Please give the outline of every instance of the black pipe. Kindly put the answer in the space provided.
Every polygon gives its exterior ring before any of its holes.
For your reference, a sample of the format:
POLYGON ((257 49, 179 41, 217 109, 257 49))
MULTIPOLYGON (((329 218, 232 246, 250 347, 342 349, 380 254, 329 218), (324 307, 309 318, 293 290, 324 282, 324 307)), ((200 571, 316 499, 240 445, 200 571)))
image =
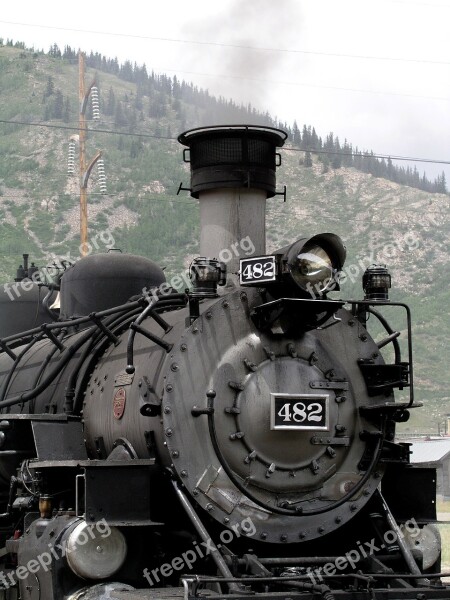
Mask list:
POLYGON ((158 345, 166 351, 167 353, 171 351, 173 347, 173 344, 167 342, 161 338, 153 334, 140 326, 135 324, 131 322, 130 329, 137 333, 139 333, 154 343, 158 345))
MULTIPOLYGON (((84 316, 82 317, 74 318, 47 324, 47 328, 52 330, 72 327, 91 322, 92 322, 91 316, 84 316)), ((129 303, 94 313, 97 318, 101 318, 121 312, 129 311, 142 305, 140 301, 129 303)), ((6 343, 23 339, 28 338, 32 335, 39 333, 41 330, 41 326, 2 338, 1 343, 6 343)))
MULTIPOLYGON (((40 381, 47 367, 54 355, 58 349, 57 346, 53 346, 51 350, 47 354, 36 376, 32 385, 32 390, 36 387, 40 381)), ((32 414, 34 413, 34 402, 31 402, 29 409, 29 413, 32 414)), ((61 340, 64 338, 66 331, 62 330, 60 333, 59 338, 61 340)))
MULTIPOLYGON (((90 371, 90 365, 96 362, 98 356, 102 354, 110 342, 107 338, 102 342, 92 355, 92 348, 97 343, 101 336, 99 334, 96 339, 89 346, 85 347, 74 368, 69 378, 66 389, 66 405, 70 408, 70 403, 74 398, 73 407, 73 413, 78 415, 80 413, 83 400, 83 395, 81 391, 84 387, 80 384, 77 395, 76 392, 76 384, 81 368, 89 356, 89 362, 86 366, 85 372, 90 371)), ((119 331, 126 326, 130 326, 128 322, 137 314, 142 305, 127 314, 114 315, 114 319, 106 322, 107 327, 118 335, 119 331)), ((162 301, 159 305, 158 310, 180 306, 179 301, 162 301)))
POLYGON ((34 344, 44 336, 44 332, 41 331, 40 336, 33 337, 32 339, 23 349, 17 356, 13 364, 8 373, 3 381, 2 386, 0 393, 0 402, 3 401, 7 393, 8 388, 15 371, 20 362, 23 357, 34 344))
MULTIPOLYGON (((258 561, 264 566, 272 567, 293 566, 301 566, 318 565, 330 563, 334 563, 339 556, 303 556, 301 557, 276 557, 258 558, 258 561)), ((385 554, 381 555, 377 554, 376 556, 379 561, 383 563, 393 562, 398 560, 398 554, 385 554)), ((230 564, 236 564, 240 566, 247 566, 247 561, 243 558, 237 559, 231 556, 224 556, 225 560, 230 564)))
POLYGON ((321 584, 315 584, 306 582, 298 581, 288 581, 282 578, 279 584, 283 586, 287 586, 291 588, 296 588, 301 590, 310 591, 314 594, 319 593, 324 600, 335 600, 335 597, 331 590, 328 586, 321 584))
POLYGON ((134 344, 135 336, 137 331, 136 327, 138 327, 147 316, 153 312, 153 310, 160 306, 173 306, 172 301, 178 301, 183 300, 186 304, 187 298, 185 293, 173 293, 160 298, 155 295, 152 299, 148 300, 149 303, 135 321, 131 325, 127 345, 127 359, 126 372, 131 374, 135 372, 134 361, 134 344))
POLYGON ((48 375, 37 387, 21 394, 0 402, 0 409, 29 401, 37 396, 49 386, 60 373, 73 356, 79 349, 83 345, 92 337, 93 333, 97 330, 96 325, 86 331, 80 339, 62 353, 60 359, 53 370, 48 375))
MULTIPOLYGON (((389 324, 387 320, 377 311, 371 307, 369 307, 365 310, 371 314, 372 314, 378 319, 385 329, 389 335, 396 333, 389 324)), ((396 336, 392 341, 394 349, 395 355, 395 364, 401 364, 401 352, 399 343, 396 336)))
POLYGON ((56 321, 59 317, 59 313, 55 311, 50 308, 49 303, 51 297, 55 289, 53 286, 49 286, 49 289, 42 301, 42 304, 46 312, 50 317, 52 321, 56 321))
MULTIPOLYGON (((172 481, 173 486, 182 506, 183 506, 196 531, 205 544, 206 543, 212 548, 211 555, 219 571, 224 578, 231 578, 232 574, 222 555, 217 547, 184 493, 175 481, 172 481)), ((242 593, 242 586, 235 582, 230 582, 228 585, 230 592, 238 593, 242 593)))
MULTIPOLYGON (((80 387, 76 396, 76 386, 79 374, 83 365, 86 364, 86 371, 90 371, 90 365, 98 360, 98 356, 104 352, 104 350, 110 343, 109 339, 105 338, 96 351, 92 354, 92 349, 97 342, 101 339, 102 333, 98 332, 96 338, 92 340, 92 343, 85 347, 69 377, 66 388, 65 398, 66 400, 65 405, 69 408, 70 402, 73 401, 73 414, 79 414, 83 400, 83 394, 80 393, 80 387), (88 363, 85 361, 90 357, 88 363)), ((130 313, 125 315, 115 316, 107 325, 111 330, 115 330, 121 328, 127 320, 132 319, 136 313, 138 309, 136 309, 130 313)))

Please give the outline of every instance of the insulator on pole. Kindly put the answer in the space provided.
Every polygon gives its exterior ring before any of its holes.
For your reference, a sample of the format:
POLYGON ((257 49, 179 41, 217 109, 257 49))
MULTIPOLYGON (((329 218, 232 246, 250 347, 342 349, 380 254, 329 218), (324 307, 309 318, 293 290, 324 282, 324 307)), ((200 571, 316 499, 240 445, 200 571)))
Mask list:
POLYGON ((91 89, 91 94, 90 92, 91 97, 92 107, 93 119, 95 120, 99 120, 100 118, 99 103, 99 98, 98 89, 95 85, 91 89))
POLYGON ((67 170, 68 174, 74 174, 75 172, 75 142, 72 140, 69 141, 68 152, 68 157, 67 170))
POLYGON ((104 161, 102 158, 97 161, 98 180, 101 194, 107 194, 106 179, 104 161))

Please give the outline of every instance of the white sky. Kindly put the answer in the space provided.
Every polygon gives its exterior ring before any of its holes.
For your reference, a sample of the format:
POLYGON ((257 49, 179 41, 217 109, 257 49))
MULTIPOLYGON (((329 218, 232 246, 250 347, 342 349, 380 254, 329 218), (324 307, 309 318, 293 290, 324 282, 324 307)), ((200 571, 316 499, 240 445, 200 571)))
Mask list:
MULTIPOLYGON (((296 119, 300 127, 305 123, 313 125, 323 138, 331 131, 343 141, 345 137, 356 146, 383 154, 409 156, 450 161, 450 0, 223 0, 219 3, 209 0, 180 0, 109 2, 79 1, 69 4, 45 0, 22 0, 15 2, 3 2, 0 14, 0 35, 47 51, 51 43, 97 52, 121 62, 127 59, 153 70, 193 82, 214 94, 251 104, 290 124, 296 119)), ((444 170, 450 188, 450 165, 417 164, 417 168, 432 179, 444 170)))

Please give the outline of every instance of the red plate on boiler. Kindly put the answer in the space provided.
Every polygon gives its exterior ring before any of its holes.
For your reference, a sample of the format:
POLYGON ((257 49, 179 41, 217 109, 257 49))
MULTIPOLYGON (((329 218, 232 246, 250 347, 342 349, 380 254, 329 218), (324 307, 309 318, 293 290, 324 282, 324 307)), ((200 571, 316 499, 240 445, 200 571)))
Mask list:
POLYGON ((116 390, 114 395, 113 402, 113 414, 116 419, 121 419, 123 415, 125 410, 126 398, 126 393, 125 388, 121 387, 116 390))

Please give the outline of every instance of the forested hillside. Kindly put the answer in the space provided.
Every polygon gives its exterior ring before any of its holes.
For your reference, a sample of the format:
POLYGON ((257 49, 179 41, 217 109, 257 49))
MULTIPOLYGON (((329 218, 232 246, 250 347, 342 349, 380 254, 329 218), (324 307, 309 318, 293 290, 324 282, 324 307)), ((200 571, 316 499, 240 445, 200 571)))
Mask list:
MULTIPOLYGON (((287 204, 277 197, 268 202, 268 244, 270 251, 304 234, 332 231, 344 237, 348 253, 348 276, 342 290, 342 296, 361 296, 362 265, 375 260, 388 264, 393 273, 393 298, 411 303, 415 320, 416 396, 427 403, 427 409, 405 426, 436 432, 450 401, 446 360, 449 292, 445 275, 448 271, 448 198, 444 175, 433 181, 413 169, 395 166, 389 158, 379 160, 368 150, 354 148, 350 140, 339 140, 331 133, 316 131, 313 125, 285 124, 248 106, 239 106, 229 99, 216 98, 187 82, 148 72, 146 68, 93 54, 86 57, 86 83, 95 82, 99 95, 100 120, 96 120, 89 104, 87 151, 88 159, 101 149, 105 165, 106 193, 101 193, 98 173, 94 168, 89 181, 89 238, 105 231, 123 251, 149 256, 166 267, 168 275, 178 273, 198 250, 198 203, 184 192, 177 196, 180 181, 187 185, 190 179, 176 136, 187 128, 216 124, 245 123, 282 127, 290 136, 282 153, 283 163, 278 172, 279 187, 288 185, 287 204)), ((60 257, 76 259, 79 255, 78 109, 78 57, 73 49, 52 47, 49 53, 36 52, 7 42, 0 49, 0 153, 1 278, 5 281, 12 279, 24 251, 39 265, 60 257), (69 145, 74 154, 75 172, 68 173, 69 145)))

